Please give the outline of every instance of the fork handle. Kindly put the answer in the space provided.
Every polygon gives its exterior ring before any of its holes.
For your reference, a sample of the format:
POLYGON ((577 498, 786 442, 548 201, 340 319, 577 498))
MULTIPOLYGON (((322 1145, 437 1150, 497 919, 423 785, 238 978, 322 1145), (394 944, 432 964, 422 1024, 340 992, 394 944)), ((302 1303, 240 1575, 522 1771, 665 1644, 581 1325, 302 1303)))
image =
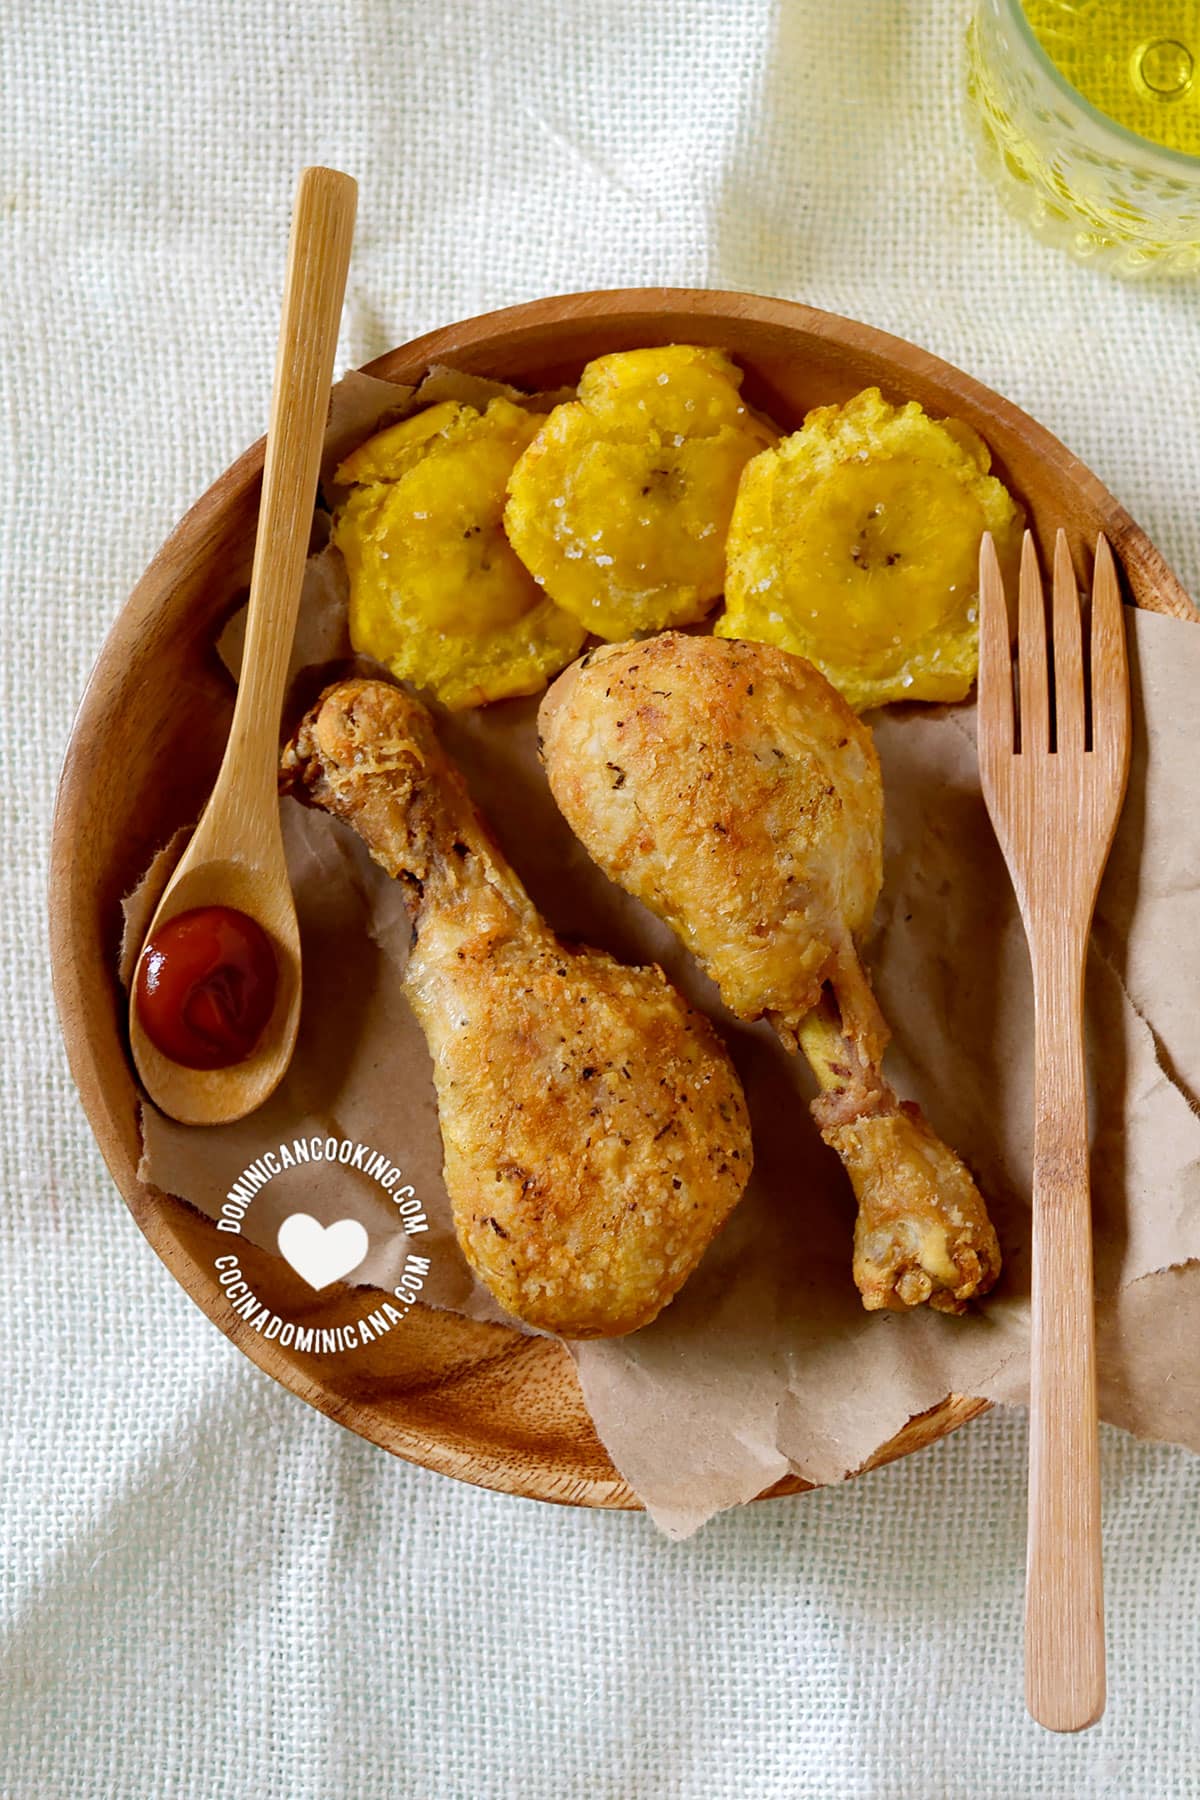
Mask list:
POLYGON ((1034 1150, 1029 1504, 1025 1633, 1027 1710, 1047 1729, 1074 1732, 1096 1722, 1105 1707, 1105 1670, 1092 1243, 1083 1023, 1085 931, 1051 946, 1034 962, 1036 1104, 1034 1150))

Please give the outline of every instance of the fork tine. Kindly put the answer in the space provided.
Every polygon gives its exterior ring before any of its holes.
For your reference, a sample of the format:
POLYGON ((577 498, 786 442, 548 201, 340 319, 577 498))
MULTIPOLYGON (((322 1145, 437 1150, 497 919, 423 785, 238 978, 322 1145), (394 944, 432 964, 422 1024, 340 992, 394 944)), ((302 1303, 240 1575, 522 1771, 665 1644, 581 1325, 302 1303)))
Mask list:
POLYGON ((980 547, 979 582, 980 633, 978 689, 980 734, 987 737, 994 750, 1012 753, 1014 741, 1012 673, 1009 622, 1002 575, 994 541, 991 533, 984 533, 980 547))
POLYGON ((1093 749, 1119 764, 1127 760, 1130 729, 1130 695, 1124 618, 1114 560, 1106 538, 1101 534, 1097 540, 1093 577, 1091 647, 1093 749))
POLYGON ((1066 534, 1061 528, 1056 539, 1052 608, 1055 684, 1056 746, 1059 754, 1081 754, 1085 747, 1085 708, 1081 625, 1078 592, 1066 534))
POLYGON ((1045 754, 1049 748, 1049 698, 1045 603, 1035 544, 1031 532, 1025 531, 1021 560, 1018 639, 1020 739, 1022 753, 1045 754))

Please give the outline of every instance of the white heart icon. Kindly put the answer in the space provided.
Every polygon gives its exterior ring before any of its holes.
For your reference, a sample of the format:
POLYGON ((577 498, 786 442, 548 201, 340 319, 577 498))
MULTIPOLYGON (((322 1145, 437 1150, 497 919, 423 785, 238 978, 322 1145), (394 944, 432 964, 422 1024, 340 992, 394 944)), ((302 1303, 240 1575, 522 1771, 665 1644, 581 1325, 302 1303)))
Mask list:
POLYGON ((298 1212, 285 1219, 278 1229, 277 1239, 279 1250, 291 1267, 309 1286, 318 1291, 343 1278, 357 1268, 367 1254, 369 1243, 368 1233, 359 1221, 346 1217, 326 1227, 306 1212, 298 1212))

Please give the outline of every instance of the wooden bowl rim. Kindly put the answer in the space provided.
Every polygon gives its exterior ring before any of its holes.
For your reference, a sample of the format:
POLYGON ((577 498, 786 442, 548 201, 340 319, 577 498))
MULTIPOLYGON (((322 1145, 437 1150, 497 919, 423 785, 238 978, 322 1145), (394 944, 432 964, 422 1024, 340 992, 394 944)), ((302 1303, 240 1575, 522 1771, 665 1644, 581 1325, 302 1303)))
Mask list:
MULTIPOLYGON (((170 1226, 171 1212, 187 1204, 147 1186, 137 1176, 133 1078, 120 1098, 104 1082, 104 1049, 112 1049, 112 1020, 88 1002, 88 972, 76 955, 82 904, 72 879, 72 845, 89 787, 88 745, 107 716, 106 674, 129 659, 159 607, 159 577, 182 543, 200 554, 222 518, 261 478, 264 438, 244 451, 187 511, 147 567, 107 634, 75 714, 52 820, 49 871, 49 924, 54 991, 71 1073, 108 1169, 139 1227, 168 1269, 212 1322, 264 1371, 318 1410, 405 1460, 473 1484, 557 1503, 633 1510, 641 1504, 617 1472, 565 1481, 549 1467, 531 1478, 527 1457, 447 1442, 389 1419, 386 1442, 370 1402, 348 1401, 307 1378, 242 1321, 227 1322, 195 1259, 182 1252, 170 1226)), ((552 296, 493 311, 430 331, 363 366, 365 373, 399 381, 434 362, 447 362, 496 336, 534 336, 554 320, 574 318, 614 324, 650 312, 717 321, 746 318, 802 338, 831 340, 844 350, 861 351, 910 378, 928 377, 1002 432, 1019 432, 1041 458, 1055 462, 1103 520, 1138 603, 1186 619, 1198 616, 1185 591, 1152 543, 1093 473, 1044 428, 1007 400, 954 366, 903 339, 862 323, 797 302, 745 293, 681 288, 634 288, 552 296)), ((868 1469, 909 1454, 990 1409, 987 1400, 953 1395, 906 1426, 863 1465, 868 1469)), ((562 1345, 498 1329, 498 1359, 519 1353, 533 1363, 557 1360, 559 1380, 575 1382, 574 1367, 562 1345)), ((789 1475, 758 1497, 808 1491, 810 1484, 789 1475)))

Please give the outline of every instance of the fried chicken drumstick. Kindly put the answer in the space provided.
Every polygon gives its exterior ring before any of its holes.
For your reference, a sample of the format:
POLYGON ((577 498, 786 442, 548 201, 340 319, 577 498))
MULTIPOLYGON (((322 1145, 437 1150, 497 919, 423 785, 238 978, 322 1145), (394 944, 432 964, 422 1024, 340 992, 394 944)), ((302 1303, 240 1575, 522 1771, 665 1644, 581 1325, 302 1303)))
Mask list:
POLYGON ((386 872, 402 884, 413 935, 404 985, 433 1057, 446 1182, 460 1244, 473 1269, 511 1316, 573 1339, 624 1334, 648 1322, 676 1293, 743 1192, 753 1164, 748 1117, 737 1075, 712 1026, 672 988, 659 968, 626 968, 599 950, 567 947, 549 930, 488 834, 461 778, 437 740, 429 712, 400 689, 382 682, 349 680, 329 688, 304 720, 283 758, 283 788, 350 823, 386 872))
POLYGON ((880 1070, 888 1033, 855 946, 871 920, 882 879, 882 788, 873 739, 835 689, 806 661, 761 644, 668 633, 644 641, 599 647, 571 667, 552 686, 538 714, 543 758, 554 797, 571 827, 603 871, 667 922, 715 981, 728 1008, 743 1019, 768 1018, 786 1046, 804 1051, 822 1089, 812 1109, 823 1136, 847 1168, 858 1202, 853 1274, 866 1308, 900 1310, 924 1304, 957 1313, 994 1283, 1001 1261, 983 1199, 961 1160, 938 1139, 915 1105, 899 1101, 880 1070))

